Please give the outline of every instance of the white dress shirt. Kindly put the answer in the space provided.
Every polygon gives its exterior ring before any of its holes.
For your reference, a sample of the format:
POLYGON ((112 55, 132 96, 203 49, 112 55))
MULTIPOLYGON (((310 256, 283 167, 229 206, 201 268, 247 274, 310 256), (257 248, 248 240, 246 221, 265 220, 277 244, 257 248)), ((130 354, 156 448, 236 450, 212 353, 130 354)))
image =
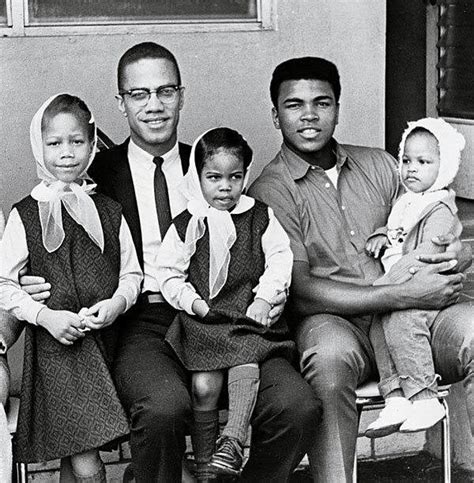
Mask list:
MULTIPOLYGON (((44 308, 44 304, 37 302, 19 286, 19 272, 27 265, 29 258, 25 228, 17 210, 14 208, 9 216, 2 239, 0 241, 0 307, 8 311, 17 318, 35 324, 39 311, 44 308)), ((142 279, 142 272, 138 260, 129 228, 123 216, 119 233, 120 247, 120 261, 119 284, 113 296, 122 295, 126 301, 126 311, 134 304, 138 296, 142 279)))
MULTIPOLYGON (((161 244, 161 238, 156 209, 154 185, 154 173, 156 166, 153 162, 153 156, 142 149, 130 140, 128 148, 128 157, 138 208, 143 249, 143 261, 144 281, 142 291, 160 292, 157 274, 156 260, 161 244)), ((179 189, 183 179, 183 172, 177 143, 171 150, 161 156, 163 160, 162 169, 166 179, 170 203, 171 213, 173 218, 183 211, 186 207, 186 200, 179 189)))

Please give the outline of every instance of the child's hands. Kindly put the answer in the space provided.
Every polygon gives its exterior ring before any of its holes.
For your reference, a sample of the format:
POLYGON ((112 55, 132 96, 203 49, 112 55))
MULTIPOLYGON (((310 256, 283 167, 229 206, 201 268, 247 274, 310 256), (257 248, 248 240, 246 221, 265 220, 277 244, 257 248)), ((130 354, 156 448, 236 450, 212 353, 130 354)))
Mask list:
POLYGON ((83 318, 86 329, 100 329, 111 325, 116 319, 120 315, 126 310, 126 301, 124 297, 120 295, 118 295, 111 298, 100 301, 88 309, 81 309, 79 316, 83 318))
POLYGON ((250 305, 247 310, 246 316, 260 323, 265 326, 270 326, 271 322, 269 317, 269 313, 271 309, 271 305, 266 301, 260 298, 256 298, 250 305))
POLYGON ((81 330, 84 328, 84 324, 79 315, 69 311, 61 310, 53 310, 45 307, 38 312, 37 321, 37 325, 46 329, 56 340, 65 345, 71 345, 78 339, 85 336, 81 330))
POLYGON ((367 254, 375 258, 379 258, 382 249, 386 247, 387 241, 387 235, 377 235, 370 238, 367 242, 365 248, 367 254))
POLYGON ((203 318, 207 315, 209 311, 209 307, 207 303, 202 299, 195 299, 192 305, 192 311, 201 318, 203 318))
POLYGON ((268 326, 270 326, 277 322, 283 312, 288 295, 288 290, 284 290, 277 293, 271 301, 271 309, 269 315, 270 320, 268 326))

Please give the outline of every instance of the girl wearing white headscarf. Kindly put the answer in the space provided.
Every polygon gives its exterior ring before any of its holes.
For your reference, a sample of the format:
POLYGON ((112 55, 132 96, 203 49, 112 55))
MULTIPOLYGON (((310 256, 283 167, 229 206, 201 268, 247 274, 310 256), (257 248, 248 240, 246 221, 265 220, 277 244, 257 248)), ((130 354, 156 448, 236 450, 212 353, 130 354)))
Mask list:
POLYGON ((20 410, 17 432, 17 461, 32 463, 62 458, 62 472, 73 472, 75 481, 105 481, 105 470, 96 448, 128 433, 128 421, 117 396, 108 367, 110 355, 107 351, 112 335, 111 329, 104 329, 134 304, 139 293, 142 276, 130 233, 117 203, 103 195, 95 193, 95 185, 89 182, 86 171, 93 159, 97 140, 95 123, 89 110, 82 100, 68 94, 59 94, 48 99, 33 117, 30 129, 30 139, 40 182, 27 197, 15 204, 8 220, 0 247, 2 262, 0 266, 0 307, 26 323, 25 355, 20 410), (44 277, 51 285, 51 294, 45 305, 36 301, 19 286, 19 272, 26 267, 32 275, 44 277))
POLYGON ((291 357, 293 349, 283 317, 270 328, 268 316, 272 301, 277 293, 289 287, 293 259, 288 238, 269 207, 241 193, 244 188, 253 152, 240 134, 228 128, 217 128, 204 133, 193 144, 188 172, 184 180, 183 190, 188 201, 186 210, 175 218, 163 241, 158 261, 161 293, 171 305, 180 311, 168 330, 166 338, 185 367, 193 373, 194 428, 192 434, 195 457, 198 464, 198 479, 207 479, 209 469, 215 473, 238 474, 242 466, 242 447, 245 442, 250 418, 257 396, 259 377, 258 363, 273 356, 291 357), (224 370, 228 373, 229 420, 213 454, 218 430, 217 402, 222 384, 224 370), (216 201, 202 187, 207 177, 218 179, 222 174, 216 201), (226 162, 235 163, 229 174, 230 178, 240 177, 241 183, 235 193, 231 193, 225 172, 226 162), (268 309, 257 315, 254 309, 260 302, 268 309))
MULTIPOLYGON (((458 170, 465 141, 462 135, 442 119, 425 118, 415 122, 410 122, 402 137, 399 152, 399 165, 402 185, 408 190, 396 202, 388 218, 387 226, 378 230, 369 238, 366 248, 369 255, 377 257, 386 249, 381 258, 386 274, 374 284, 398 284, 410 278, 409 268, 423 265, 416 258, 418 254, 437 253, 444 249, 431 242, 434 237, 447 234, 460 235, 462 227, 458 218, 454 191, 449 188, 458 170)), ((382 315, 381 321, 373 322, 371 330, 371 338, 380 375, 379 389, 387 404, 377 419, 367 428, 366 435, 370 437, 381 437, 396 431, 411 432, 424 430, 432 426, 444 417, 445 410, 437 398, 438 388, 430 344, 430 329, 439 311, 406 310, 382 315)))

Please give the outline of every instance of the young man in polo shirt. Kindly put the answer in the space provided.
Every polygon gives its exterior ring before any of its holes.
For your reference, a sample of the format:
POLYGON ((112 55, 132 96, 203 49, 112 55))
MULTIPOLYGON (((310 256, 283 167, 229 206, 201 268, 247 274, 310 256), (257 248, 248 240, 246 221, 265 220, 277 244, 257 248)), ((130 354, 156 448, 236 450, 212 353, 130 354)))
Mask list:
POLYGON ((470 251, 454 239, 438 241, 448 247, 444 254, 422 258, 429 263, 404 284, 373 287, 372 283, 383 274, 379 261, 365 254, 365 241, 376 228, 384 225, 399 189, 395 160, 383 150, 358 146, 341 145, 333 137, 339 114, 340 81, 336 66, 325 59, 308 57, 287 60, 275 69, 270 86, 273 122, 284 138, 281 150, 250 188, 248 194, 269 204, 290 237, 295 259, 290 293, 292 312, 288 319, 292 323, 299 352, 302 373, 323 405, 323 417, 309 454, 314 480, 329 483, 351 482, 358 427, 355 388, 368 379, 377 377, 373 351, 367 335, 374 313, 407 309, 442 309, 432 327, 432 346, 436 369, 444 384, 465 379, 470 417, 474 419, 474 366, 472 362, 473 332, 473 303, 456 303, 462 288, 463 274, 444 274, 458 262, 458 267, 465 268, 470 262, 470 251))

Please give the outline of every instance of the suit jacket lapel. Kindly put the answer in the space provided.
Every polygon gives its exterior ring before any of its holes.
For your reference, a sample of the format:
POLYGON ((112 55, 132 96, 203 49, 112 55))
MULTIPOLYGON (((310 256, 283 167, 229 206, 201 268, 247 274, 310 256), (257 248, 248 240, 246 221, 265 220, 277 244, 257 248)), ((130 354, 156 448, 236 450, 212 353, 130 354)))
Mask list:
MULTIPOLYGON (((122 206, 123 213, 131 232, 140 264, 143 269, 143 250, 141 229, 136 196, 129 164, 128 159, 128 148, 129 138, 124 143, 116 147, 115 159, 113 164, 114 168, 110 174, 111 178, 110 186, 113 193, 112 197, 118 201, 122 206)), ((184 175, 187 171, 189 166, 189 159, 191 150, 191 146, 179 142, 178 147, 184 175)))
POLYGON ((189 166, 189 162, 191 150, 191 146, 182 143, 178 143, 179 154, 180 156, 182 166, 183 174, 186 174, 188 170, 189 166))
POLYGON ((118 147, 117 157, 114 163, 115 169, 111 176, 113 177, 112 184, 115 194, 115 198, 122 206, 123 213, 131 232, 136 249, 138 258, 141 266, 143 267, 143 254, 142 237, 136 196, 128 159, 128 140, 118 147))

